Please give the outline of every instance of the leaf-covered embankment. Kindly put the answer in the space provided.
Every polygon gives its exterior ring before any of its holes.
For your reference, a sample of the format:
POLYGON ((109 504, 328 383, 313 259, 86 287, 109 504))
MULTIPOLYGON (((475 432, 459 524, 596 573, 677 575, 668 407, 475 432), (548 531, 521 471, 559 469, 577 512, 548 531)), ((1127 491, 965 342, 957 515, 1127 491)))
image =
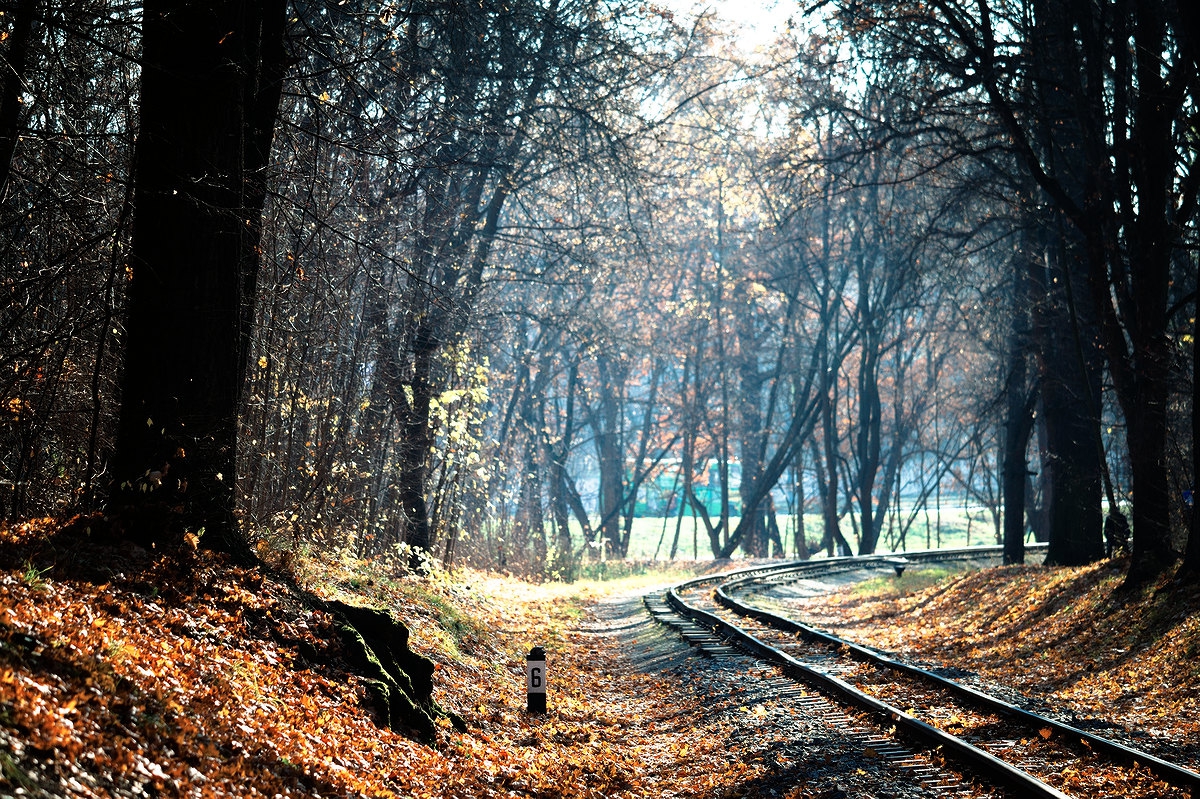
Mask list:
POLYGON ((1162 581, 1136 593, 1121 589, 1126 562, 1106 561, 1079 568, 1012 566, 967 572, 909 592, 904 586, 908 573, 900 580, 886 579, 800 602, 792 607, 805 620, 859 642, 928 662, 965 669, 1083 718, 1104 720, 1133 731, 1140 746, 1200 767, 1200 696, 1194 688, 1200 681, 1200 587, 1162 581))
POLYGON ((693 723, 698 701, 662 677, 619 670, 612 640, 577 630, 586 605, 610 586, 539 586, 473 574, 395 577, 367 563, 309 561, 299 567, 301 581, 325 600, 386 607, 411 629, 411 645, 434 663, 435 700, 467 721, 465 734, 441 717, 431 747, 387 729, 371 710, 370 684, 349 663, 335 619, 256 570, 236 569, 199 551, 174 555, 85 541, 69 549, 54 545, 52 522, 0 529, 0 794, 95 797, 401 796, 486 797, 715 796, 741 785, 754 770, 728 749, 729 723, 717 719, 693 723), (548 647, 553 671, 553 714, 530 719, 524 712, 524 653, 533 642, 548 647))

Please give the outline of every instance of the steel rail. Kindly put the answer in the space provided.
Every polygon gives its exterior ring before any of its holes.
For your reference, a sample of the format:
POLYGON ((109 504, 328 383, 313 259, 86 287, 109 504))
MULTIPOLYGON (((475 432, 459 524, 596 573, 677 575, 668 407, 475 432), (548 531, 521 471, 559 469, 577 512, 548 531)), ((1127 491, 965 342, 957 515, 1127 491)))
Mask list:
POLYGON ((667 601, 678 612, 711 629, 718 630, 741 647, 781 666, 784 672, 845 703, 867 711, 885 724, 894 725, 922 743, 935 748, 973 766, 990 778, 1008 787, 1020 790, 1023 797, 1044 797, 1048 799, 1069 799, 1069 796, 987 752, 859 690, 843 680, 816 670, 784 652, 760 640, 740 627, 700 608, 687 604, 674 587, 667 591, 667 601))
MULTIPOLYGON (((909 564, 925 562, 943 562, 957 560, 966 560, 1003 555, 1003 546, 976 546, 964 548, 921 550, 891 554, 882 554, 862 556, 844 556, 788 561, 772 564, 751 566, 711 575, 705 575, 677 584, 677 588, 690 590, 703 584, 724 582, 732 578, 746 578, 761 575, 770 575, 772 579, 785 578, 789 575, 811 573, 823 575, 858 570, 866 566, 881 568, 891 568, 898 562, 909 564)), ((1046 544, 1026 544, 1026 551, 1040 552, 1047 548, 1046 544)))
MULTIPOLYGON (((1064 793, 986 751, 855 688, 846 681, 813 668, 722 617, 687 602, 681 594, 714 583, 716 602, 729 610, 785 632, 797 633, 807 641, 817 641, 843 649, 853 658, 924 680, 971 704, 1021 724, 1050 729, 1064 740, 1073 738, 1116 761, 1143 766, 1165 781, 1195 790, 1200 787, 1200 774, 1139 750, 1027 710, 976 689, 818 629, 736 600, 732 594, 758 584, 790 581, 805 576, 824 575, 867 568, 903 568, 911 564, 991 557, 1002 554, 1002 547, 975 547, 951 550, 926 550, 893 555, 827 558, 751 567, 695 578, 668 589, 665 600, 678 613, 726 637, 744 649, 781 666, 784 672, 847 704, 864 709, 883 722, 893 724, 913 738, 964 761, 997 782, 1022 791, 1022 796, 1065 797, 1064 793)), ((1032 545, 1042 550, 1046 545, 1032 545)))
POLYGON ((752 583, 754 578, 742 577, 722 583, 716 589, 717 602, 735 612, 782 631, 796 633, 809 641, 818 641, 842 649, 858 660, 918 678, 947 691, 982 709, 1010 719, 1018 723, 1050 729, 1068 740, 1075 738, 1096 752, 1101 752, 1119 762, 1144 766, 1165 781, 1195 790, 1200 788, 1200 774, 1149 753, 1028 710, 974 688, 832 634, 739 601, 731 596, 731 592, 752 583))

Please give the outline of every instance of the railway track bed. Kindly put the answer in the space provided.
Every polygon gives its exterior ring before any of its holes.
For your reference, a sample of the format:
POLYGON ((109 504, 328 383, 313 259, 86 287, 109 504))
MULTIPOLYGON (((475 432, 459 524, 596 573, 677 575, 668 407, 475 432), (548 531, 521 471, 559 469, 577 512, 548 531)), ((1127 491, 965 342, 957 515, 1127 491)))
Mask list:
POLYGON ((657 733, 669 738, 670 730, 689 730, 682 736, 692 747, 686 751, 673 749, 682 765, 673 765, 662 796, 738 796, 789 799, 917 799, 933 796, 1000 797, 998 792, 933 792, 865 745, 861 732, 844 723, 831 727, 823 701, 807 687, 793 681, 773 665, 738 650, 697 657, 699 644, 690 648, 672 627, 649 618, 640 596, 632 600, 598 604, 589 610, 587 633, 612 639, 622 660, 610 667, 614 677, 648 673, 660 676, 668 691, 643 698, 658 707, 657 733), (715 763, 733 761, 742 764, 744 774, 720 791, 696 791, 692 779, 715 763))
MULTIPOLYGON (((814 577, 822 567, 836 572, 864 566, 848 558, 824 563, 756 568, 724 576, 700 578, 645 599, 647 608, 656 619, 675 628, 683 639, 714 658, 751 657, 773 665, 781 678, 792 680, 792 696, 833 729, 850 730, 865 752, 890 763, 934 795, 1002 795, 1018 797, 1155 797, 1188 799, 1200 796, 1200 774, 1052 716, 1029 712, 1010 694, 997 698, 979 687, 946 677, 830 635, 752 604, 747 598, 767 584, 814 577)), ((878 569, 881 558, 867 564, 878 569)))

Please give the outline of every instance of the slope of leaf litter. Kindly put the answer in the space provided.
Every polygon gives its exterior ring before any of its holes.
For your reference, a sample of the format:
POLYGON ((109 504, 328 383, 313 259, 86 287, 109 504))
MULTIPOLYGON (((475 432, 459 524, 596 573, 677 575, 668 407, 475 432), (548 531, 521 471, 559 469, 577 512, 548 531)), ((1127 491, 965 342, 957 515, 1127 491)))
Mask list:
MULTIPOLYGON (((431 748, 379 727, 365 704, 366 688, 342 661, 333 620, 257 570, 239 569, 187 546, 170 553, 81 537, 63 539, 52 520, 0 528, 0 796, 67 797, 331 797, 632 797, 787 796, 798 799, 844 795, 875 779, 873 766, 844 742, 798 747, 775 722, 790 715, 782 706, 741 701, 743 674, 720 676, 692 657, 666 670, 631 667, 629 641, 588 628, 589 606, 627 584, 537 585, 481 574, 401 576, 348 560, 306 563, 300 571, 310 589, 388 607, 413 630, 412 644, 437 663, 435 699, 467 720, 469 731, 460 735, 445 722, 431 748), (540 718, 524 714, 524 652, 534 642, 550 651, 552 713, 540 718)), ((900 786, 888 795, 908 796, 900 786)))
POLYGON ((799 618, 853 640, 946 670, 957 679, 978 683, 1025 706, 1200 770, 1200 590, 1200 586, 1179 584, 1166 580, 1137 592, 1121 589, 1126 562, 1106 561, 1078 568, 1051 568, 1033 565, 994 567, 946 576, 930 585, 916 579, 914 590, 905 586, 910 575, 840 588, 833 593, 786 601, 791 611, 799 618))

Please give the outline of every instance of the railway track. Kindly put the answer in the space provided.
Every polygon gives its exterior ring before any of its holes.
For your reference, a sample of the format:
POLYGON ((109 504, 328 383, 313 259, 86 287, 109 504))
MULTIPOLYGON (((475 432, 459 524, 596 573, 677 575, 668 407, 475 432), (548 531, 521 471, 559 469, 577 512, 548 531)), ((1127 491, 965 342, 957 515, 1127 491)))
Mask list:
POLYGON ((750 604, 745 597, 763 586, 866 569, 903 569, 913 564, 998 557, 999 548, 908 553, 903 560, 884 556, 841 558, 757 567, 691 580, 644 600, 653 617, 678 629, 683 638, 714 658, 747 655, 776 666, 787 677, 804 685, 803 693, 790 692, 790 699, 834 728, 850 734, 870 753, 909 773, 934 795, 976 794, 979 781, 1001 788, 1011 797, 1160 797, 1200 799, 1200 774, 1141 751, 1027 710, 980 690, 750 604), (945 766, 957 763, 970 777, 945 766))

